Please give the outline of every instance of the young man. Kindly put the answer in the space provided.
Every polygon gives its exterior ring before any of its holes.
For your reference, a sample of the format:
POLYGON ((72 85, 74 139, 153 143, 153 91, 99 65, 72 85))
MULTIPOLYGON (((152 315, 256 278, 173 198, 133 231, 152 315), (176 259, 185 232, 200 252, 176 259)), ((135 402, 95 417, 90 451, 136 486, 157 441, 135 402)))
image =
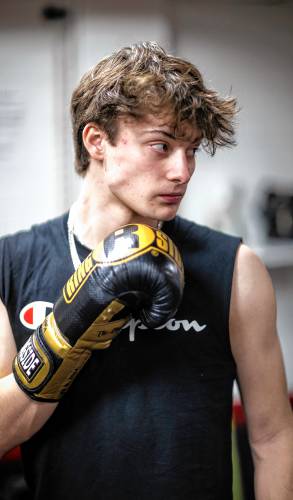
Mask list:
MULTIPOLYGON (((256 500, 290 500, 293 494, 293 427, 279 342, 276 332, 275 300, 271 281, 263 264, 240 240, 192 223, 175 216, 195 168, 196 152, 200 145, 213 154, 218 146, 233 144, 235 100, 222 98, 204 85, 201 75, 192 64, 167 54, 153 42, 122 49, 103 60, 83 77, 72 98, 72 118, 77 171, 83 178, 83 186, 79 197, 68 214, 23 233, 2 239, 0 274, 1 315, 0 448, 2 453, 21 442, 27 479, 36 499, 86 499, 227 500, 232 498, 231 471, 231 413, 233 380, 237 377, 244 403, 255 470, 256 500), (163 230, 176 244, 182 256, 185 270, 185 284, 182 301, 176 315, 155 329, 148 328, 133 317, 108 347, 94 352, 59 402, 32 397, 15 366, 22 365, 21 353, 14 362, 14 375, 11 367, 17 352, 30 336, 28 313, 42 305, 44 310, 56 301, 65 282, 90 251, 112 232, 124 225, 140 223, 155 227, 163 225, 163 230)), ((145 292, 151 299, 152 291, 146 286, 145 292)), ((61 374, 55 386, 63 383, 61 374)))

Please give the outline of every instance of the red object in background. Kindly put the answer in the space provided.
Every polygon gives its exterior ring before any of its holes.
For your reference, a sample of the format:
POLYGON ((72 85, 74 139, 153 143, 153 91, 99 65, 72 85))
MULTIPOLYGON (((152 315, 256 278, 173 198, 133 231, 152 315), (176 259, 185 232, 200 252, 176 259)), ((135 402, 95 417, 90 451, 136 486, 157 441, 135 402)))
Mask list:
POLYGON ((15 447, 4 455, 0 461, 6 462, 11 461, 17 461, 21 459, 21 456, 20 447, 15 447))
POLYGON ((245 415, 243 407, 240 402, 236 402, 238 403, 234 403, 233 408, 233 418, 237 426, 238 425, 244 425, 245 423, 245 415))

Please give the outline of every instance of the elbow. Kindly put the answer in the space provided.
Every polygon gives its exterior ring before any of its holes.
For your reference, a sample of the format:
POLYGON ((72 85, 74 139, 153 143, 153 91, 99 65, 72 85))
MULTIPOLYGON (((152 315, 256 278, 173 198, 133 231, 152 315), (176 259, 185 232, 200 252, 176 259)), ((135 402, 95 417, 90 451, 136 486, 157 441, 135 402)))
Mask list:
POLYGON ((273 455, 287 457, 291 460, 293 466, 293 416, 287 424, 276 430, 272 430, 268 429, 267 432, 263 429, 259 436, 249 439, 253 460, 255 465, 266 460, 273 455))

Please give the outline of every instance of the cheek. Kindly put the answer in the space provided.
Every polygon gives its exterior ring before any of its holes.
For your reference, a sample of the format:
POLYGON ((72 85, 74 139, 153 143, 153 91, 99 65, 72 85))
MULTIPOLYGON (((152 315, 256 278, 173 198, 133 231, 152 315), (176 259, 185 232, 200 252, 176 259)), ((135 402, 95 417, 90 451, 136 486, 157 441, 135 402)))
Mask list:
POLYGON ((135 171, 132 170, 127 163, 123 163, 115 162, 115 164, 111 164, 105 171, 105 175, 106 183, 111 192, 120 198, 124 198, 125 196, 129 196, 133 197, 136 193, 137 187, 139 180, 136 175, 135 171))
POLYGON ((191 167, 190 172, 190 176, 191 178, 194 173, 196 169, 196 164, 194 163, 195 164, 191 167))
POLYGON ((154 168, 152 163, 146 160, 142 155, 129 155, 129 151, 126 160, 125 155, 117 156, 110 159, 105 166, 105 173, 107 180, 107 184, 111 187, 116 189, 121 188, 129 189, 133 190, 138 189, 144 186, 147 187, 149 184, 154 182, 154 168))

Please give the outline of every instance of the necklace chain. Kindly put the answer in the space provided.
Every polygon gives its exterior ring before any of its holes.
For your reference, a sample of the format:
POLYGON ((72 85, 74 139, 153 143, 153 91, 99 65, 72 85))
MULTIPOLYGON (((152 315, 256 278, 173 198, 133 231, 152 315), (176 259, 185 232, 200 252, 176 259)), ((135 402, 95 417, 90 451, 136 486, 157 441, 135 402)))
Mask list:
POLYGON ((81 263, 77 250, 74 235, 74 227, 73 223, 72 206, 69 211, 68 222, 67 220, 68 234, 68 240, 71 258, 75 270, 78 270, 77 269, 81 263))
MULTIPOLYGON (((68 219, 67 223, 68 233, 68 240, 71 258, 75 270, 78 270, 77 269, 81 263, 81 261, 78 254, 75 241, 74 233, 73 212, 73 205, 72 205, 69 211, 68 219)), ((158 230, 162 228, 163 222, 159 221, 157 226, 158 230)))

